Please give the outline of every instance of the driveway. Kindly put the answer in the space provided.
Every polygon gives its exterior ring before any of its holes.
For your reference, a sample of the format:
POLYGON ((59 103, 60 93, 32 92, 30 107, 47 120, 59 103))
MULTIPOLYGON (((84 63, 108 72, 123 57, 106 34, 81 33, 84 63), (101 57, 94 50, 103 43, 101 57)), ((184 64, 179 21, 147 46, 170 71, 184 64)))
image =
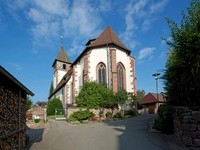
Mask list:
POLYGON ((132 119, 120 121, 111 122, 103 123, 85 124, 79 125, 71 125, 65 122, 54 121, 50 121, 49 124, 48 131, 44 135, 41 141, 32 145, 31 150, 169 150, 169 147, 163 135, 158 133, 152 133, 148 132, 148 124, 149 120, 154 116, 151 115, 143 115, 145 116, 140 116, 132 119))

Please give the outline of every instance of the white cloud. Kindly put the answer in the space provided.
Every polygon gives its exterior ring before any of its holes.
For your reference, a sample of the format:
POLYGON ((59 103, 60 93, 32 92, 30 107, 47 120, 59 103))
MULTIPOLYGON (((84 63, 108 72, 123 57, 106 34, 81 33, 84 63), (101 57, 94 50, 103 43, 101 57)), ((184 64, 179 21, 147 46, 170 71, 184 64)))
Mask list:
POLYGON ((162 10, 165 6, 167 4, 168 0, 159 0, 158 2, 151 5, 150 7, 150 11, 151 13, 155 13, 159 11, 163 11, 162 10))
MULTIPOLYGON (((85 40, 90 38, 94 38, 98 34, 101 29, 99 28, 102 21, 101 13, 107 12, 111 9, 111 5, 110 1, 106 0, 98 1, 99 2, 94 2, 90 0, 78 0, 74 1, 66 0, 34 0, 30 1, 17 0, 12 3, 12 1, 9 1, 10 6, 9 7, 12 11, 13 15, 18 14, 14 11, 19 11, 26 16, 28 20, 32 23, 29 27, 27 27, 31 34, 33 38, 33 46, 38 47, 44 47, 50 45, 56 42, 58 38, 62 33, 66 38, 70 38, 71 44, 67 47, 76 48, 81 47, 80 44, 84 45, 82 41, 86 42, 85 40)), ((34 53, 36 52, 36 48, 31 48, 34 49, 34 53)))
POLYGON ((152 56, 151 56, 153 52, 155 49, 156 48, 143 48, 143 49, 139 51, 138 60, 142 60, 148 57, 150 58, 148 59, 152 59, 152 56))
POLYGON ((126 43, 128 43, 128 47, 132 48, 131 49, 135 48, 139 42, 137 41, 136 36, 137 33, 142 32, 148 31, 151 27, 153 22, 156 20, 156 15, 163 9, 166 4, 168 0, 157 1, 141 0, 130 0, 125 9, 125 29, 122 35, 121 36, 126 43))
POLYGON ((69 36, 73 35, 74 36, 78 34, 82 36, 88 36, 95 33, 96 30, 100 22, 101 21, 97 11, 95 9, 88 1, 78 0, 79 1, 74 1, 74 2, 71 8, 69 17, 63 20, 63 27, 66 35, 69 36))

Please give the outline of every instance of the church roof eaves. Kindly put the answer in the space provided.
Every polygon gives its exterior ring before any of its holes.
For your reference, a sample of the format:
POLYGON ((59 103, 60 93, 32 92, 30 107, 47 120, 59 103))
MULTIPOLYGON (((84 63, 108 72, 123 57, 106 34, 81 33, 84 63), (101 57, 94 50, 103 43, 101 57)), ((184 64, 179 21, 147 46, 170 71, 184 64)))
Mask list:
POLYGON ((72 74, 72 70, 73 71, 71 67, 67 73, 66 73, 58 84, 56 88, 54 89, 52 93, 48 98, 49 99, 59 90, 67 83, 70 78, 72 74))

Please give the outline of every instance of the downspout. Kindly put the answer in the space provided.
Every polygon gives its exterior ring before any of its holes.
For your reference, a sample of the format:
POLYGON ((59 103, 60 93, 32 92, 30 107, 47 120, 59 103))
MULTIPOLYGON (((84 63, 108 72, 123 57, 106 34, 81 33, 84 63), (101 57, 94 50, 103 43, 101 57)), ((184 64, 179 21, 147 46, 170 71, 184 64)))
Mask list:
POLYGON ((108 46, 108 43, 107 45, 107 64, 108 68, 107 66, 108 70, 108 88, 111 88, 111 73, 110 70, 111 72, 110 63, 110 50, 108 46))
POLYGON ((20 124, 21 126, 21 90, 20 88, 19 95, 19 100, 18 113, 19 111, 18 120, 18 124, 19 130, 18 128, 19 132, 18 131, 19 137, 18 142, 19 148, 18 146, 19 150, 20 150, 21 143, 20 136, 20 130, 21 132, 20 128, 21 130, 20 124))

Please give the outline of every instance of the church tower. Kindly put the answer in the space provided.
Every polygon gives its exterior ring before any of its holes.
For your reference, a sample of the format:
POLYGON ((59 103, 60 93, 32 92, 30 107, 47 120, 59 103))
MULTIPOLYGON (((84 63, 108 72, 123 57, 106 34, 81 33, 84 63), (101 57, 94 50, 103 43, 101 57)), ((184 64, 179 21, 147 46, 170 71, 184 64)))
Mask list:
POLYGON ((52 66, 54 70, 53 81, 53 86, 55 89, 63 77, 68 71, 71 65, 71 62, 63 46, 61 46, 61 48, 58 54, 56 60, 55 58, 54 62, 52 66))

